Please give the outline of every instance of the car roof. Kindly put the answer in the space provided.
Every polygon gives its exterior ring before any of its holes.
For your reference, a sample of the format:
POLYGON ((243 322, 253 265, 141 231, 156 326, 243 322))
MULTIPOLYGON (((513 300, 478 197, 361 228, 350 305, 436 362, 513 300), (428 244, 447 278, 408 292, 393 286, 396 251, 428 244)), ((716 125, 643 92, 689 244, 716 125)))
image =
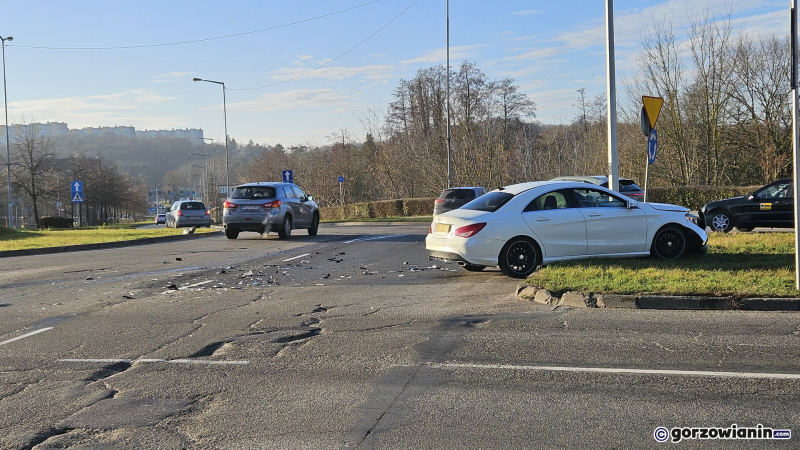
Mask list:
POLYGON ((487 188, 475 186, 464 186, 462 187, 457 187, 445 188, 444 191, 462 189, 483 189, 485 190, 487 188))

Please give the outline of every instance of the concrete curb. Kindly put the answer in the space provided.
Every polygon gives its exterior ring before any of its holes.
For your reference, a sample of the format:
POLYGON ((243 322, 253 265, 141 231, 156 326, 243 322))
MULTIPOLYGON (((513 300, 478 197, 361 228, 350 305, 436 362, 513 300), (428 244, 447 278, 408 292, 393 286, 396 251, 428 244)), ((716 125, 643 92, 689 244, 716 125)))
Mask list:
POLYGON ((648 309, 669 310, 737 310, 760 311, 800 311, 800 298, 748 298, 740 299, 728 297, 674 296, 605 294, 598 294, 569 291, 559 295, 549 290, 528 285, 518 285, 516 292, 517 297, 545 305, 596 308, 648 309))
POLYGON ((218 236, 223 233, 220 231, 190 234, 185 234, 121 241, 79 245, 17 250, 4 251, 0 251, 0 258, 58 253, 67 252, 94 250, 129 246, 150 244, 173 241, 207 237, 218 236))

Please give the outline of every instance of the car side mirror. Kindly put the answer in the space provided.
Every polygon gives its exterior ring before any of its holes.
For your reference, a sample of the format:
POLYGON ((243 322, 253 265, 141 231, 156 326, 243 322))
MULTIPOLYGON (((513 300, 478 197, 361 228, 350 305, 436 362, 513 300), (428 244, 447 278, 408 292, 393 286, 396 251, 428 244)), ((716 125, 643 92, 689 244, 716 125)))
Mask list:
POLYGON ((756 197, 752 194, 751 194, 748 196, 748 200, 753 201, 755 198, 756 197))
POLYGON ((627 208, 630 209, 637 209, 638 207, 639 202, 635 200, 630 200, 627 205, 627 208))
POLYGON ((311 195, 307 196, 307 200, 309 201, 313 201, 313 196, 309 196, 311 195))

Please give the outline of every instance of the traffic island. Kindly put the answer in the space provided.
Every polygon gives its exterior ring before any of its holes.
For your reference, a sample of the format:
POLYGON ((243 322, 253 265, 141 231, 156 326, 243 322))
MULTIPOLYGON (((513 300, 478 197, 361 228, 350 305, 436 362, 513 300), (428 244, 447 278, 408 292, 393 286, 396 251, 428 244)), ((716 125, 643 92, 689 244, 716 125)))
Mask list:
POLYGON ((722 297, 649 295, 600 294, 572 291, 560 293, 528 285, 521 285, 517 287, 516 296, 522 299, 546 305, 556 306, 599 308, 678 310, 736 310, 759 311, 800 311, 800 298, 744 298, 722 297))

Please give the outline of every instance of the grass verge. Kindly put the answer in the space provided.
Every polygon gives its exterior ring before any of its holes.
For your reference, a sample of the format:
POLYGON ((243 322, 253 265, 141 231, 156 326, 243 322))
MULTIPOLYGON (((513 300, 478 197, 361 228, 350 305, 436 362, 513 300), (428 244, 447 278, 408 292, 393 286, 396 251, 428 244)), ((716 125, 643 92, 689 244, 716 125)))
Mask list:
POLYGON ((357 219, 337 220, 322 220, 321 223, 342 223, 363 222, 367 223, 392 222, 427 223, 432 222, 432 216, 403 216, 401 217, 392 217, 370 218, 357 219))
MULTIPOLYGON (((143 229, 135 227, 148 223, 119 224, 95 227, 86 227, 70 229, 24 230, 10 229, 6 227, 0 226, 0 251, 15 250, 22 250, 73 245, 79 245, 123 241, 182 234, 184 229, 164 228, 143 229)), ((214 228, 198 228, 195 232, 200 233, 214 231, 214 228)))
POLYGON ((705 255, 696 255, 676 261, 666 261, 649 258, 623 259, 595 259, 551 264, 534 273, 526 282, 532 285, 557 292, 576 291, 599 293, 680 295, 750 297, 797 297, 799 293, 795 289, 794 244, 794 233, 712 233, 709 237, 709 252, 705 255))

